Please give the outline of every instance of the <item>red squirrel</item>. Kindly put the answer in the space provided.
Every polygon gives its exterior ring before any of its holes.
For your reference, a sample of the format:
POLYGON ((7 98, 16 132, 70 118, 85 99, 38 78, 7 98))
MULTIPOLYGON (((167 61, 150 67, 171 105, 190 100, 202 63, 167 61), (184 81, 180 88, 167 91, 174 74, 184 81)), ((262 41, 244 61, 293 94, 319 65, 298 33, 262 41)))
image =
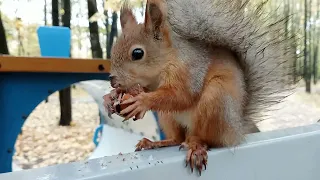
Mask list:
POLYGON ((201 175, 201 171, 206 168, 208 159, 207 152, 210 147, 235 147, 245 140, 246 133, 260 132, 255 123, 262 119, 263 112, 267 112, 271 106, 279 102, 285 98, 289 83, 288 73, 294 56, 290 48, 290 38, 281 33, 285 19, 276 23, 266 21, 263 16, 262 5, 252 5, 249 0, 230 1, 226 0, 196 0, 147 0, 144 23, 138 24, 127 1, 123 4, 120 14, 122 33, 113 46, 111 57, 111 83, 113 88, 128 89, 138 84, 145 90, 136 96, 123 101, 122 104, 131 104, 119 112, 127 119, 134 117, 140 120, 148 110, 159 112, 160 125, 166 136, 165 140, 153 142, 145 138, 138 143, 136 151, 171 146, 187 149, 186 165, 190 165, 192 172, 195 167, 201 175))

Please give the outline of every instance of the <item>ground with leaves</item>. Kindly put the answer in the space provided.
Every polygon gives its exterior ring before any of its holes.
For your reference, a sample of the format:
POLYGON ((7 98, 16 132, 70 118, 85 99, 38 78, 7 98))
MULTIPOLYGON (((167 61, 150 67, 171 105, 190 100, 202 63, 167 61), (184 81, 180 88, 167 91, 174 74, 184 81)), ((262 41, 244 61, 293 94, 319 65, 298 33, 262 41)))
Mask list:
POLYGON ((82 160, 88 157, 95 147, 92 141, 94 131, 99 123, 98 108, 93 99, 85 92, 78 88, 76 89, 72 89, 72 107, 73 117, 72 126, 66 127, 58 126, 60 115, 60 111, 58 93, 55 93, 49 97, 49 103, 42 102, 32 113, 27 120, 22 129, 22 134, 18 137, 15 148, 16 152, 13 160, 21 167, 25 169, 41 167, 60 163, 64 163, 82 160))
MULTIPOLYGON (((16 144, 16 152, 13 160, 21 167, 25 169, 43 167, 56 164, 65 163, 86 159, 91 153, 95 147, 92 141, 93 133, 98 124, 98 106, 88 94, 79 88, 72 89, 73 105, 73 123, 71 127, 59 127, 58 124, 60 114, 59 107, 58 94, 56 93, 50 96, 48 103, 43 102, 35 109, 27 120, 22 130, 22 134, 18 138, 16 144)), ((259 126, 262 131, 267 131, 271 130, 305 125, 315 123, 320 117, 320 86, 318 86, 311 95, 304 93, 304 88, 299 88, 297 92, 289 98, 285 103, 280 106, 278 111, 274 111, 270 120, 260 123, 259 126)))

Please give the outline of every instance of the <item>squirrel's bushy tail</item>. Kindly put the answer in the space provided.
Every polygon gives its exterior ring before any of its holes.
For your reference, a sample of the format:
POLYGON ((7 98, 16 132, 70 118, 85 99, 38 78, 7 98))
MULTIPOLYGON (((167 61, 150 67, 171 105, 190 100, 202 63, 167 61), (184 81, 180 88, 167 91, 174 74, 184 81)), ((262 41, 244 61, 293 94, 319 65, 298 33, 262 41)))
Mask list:
POLYGON ((242 67, 245 79, 247 95, 244 113, 244 119, 248 122, 256 122, 262 120, 261 112, 266 112, 273 105, 284 99, 287 95, 290 80, 289 75, 291 71, 291 66, 295 57, 295 53, 291 49, 291 42, 292 38, 288 37, 285 30, 285 23, 289 17, 280 17, 276 20, 270 18, 270 14, 266 13, 264 5, 267 3, 265 1, 255 5, 249 0, 167 0, 169 22, 172 27, 172 30, 186 38, 194 40, 198 40, 202 42, 219 46, 223 46, 228 48, 237 54, 240 66, 242 67))

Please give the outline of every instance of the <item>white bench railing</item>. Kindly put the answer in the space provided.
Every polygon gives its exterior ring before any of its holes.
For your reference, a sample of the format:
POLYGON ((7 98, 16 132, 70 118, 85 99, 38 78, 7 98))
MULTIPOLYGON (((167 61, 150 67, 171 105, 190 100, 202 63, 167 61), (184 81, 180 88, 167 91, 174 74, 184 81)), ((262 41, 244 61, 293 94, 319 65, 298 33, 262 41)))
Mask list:
POLYGON ((187 180, 195 179, 214 180, 320 180, 320 124, 313 125, 254 134, 247 135, 247 142, 240 146, 234 149, 213 149, 209 152, 209 156, 207 170, 203 172, 200 178, 197 173, 191 174, 189 169, 184 166, 185 151, 178 151, 178 147, 165 148, 157 150, 152 150, 100 158, 81 162, 77 162, 36 169, 0 174, 0 180, 107 180, 139 180, 143 179, 162 180, 180 179, 187 180))
POLYGON ((122 123, 123 118, 113 115, 113 119, 109 118, 103 106, 103 96, 111 91, 112 87, 108 81, 94 80, 81 82, 77 84, 87 92, 94 99, 98 106, 101 118, 102 128, 102 137, 100 137, 99 143, 97 147, 94 151, 89 158, 90 159, 113 155, 117 154, 121 151, 124 153, 129 152, 133 152, 135 149, 135 144, 144 136, 151 139, 154 136, 157 140, 160 139, 159 133, 156 132, 157 124, 152 112, 147 112, 145 118, 140 121, 132 122, 128 123, 125 128, 121 128, 122 124, 124 127, 124 123, 122 123), (112 122, 116 125, 111 126, 112 122), (131 133, 128 129, 131 129, 131 133), (143 135, 140 134, 142 131, 143 135), (140 126, 136 125, 140 124, 140 126))

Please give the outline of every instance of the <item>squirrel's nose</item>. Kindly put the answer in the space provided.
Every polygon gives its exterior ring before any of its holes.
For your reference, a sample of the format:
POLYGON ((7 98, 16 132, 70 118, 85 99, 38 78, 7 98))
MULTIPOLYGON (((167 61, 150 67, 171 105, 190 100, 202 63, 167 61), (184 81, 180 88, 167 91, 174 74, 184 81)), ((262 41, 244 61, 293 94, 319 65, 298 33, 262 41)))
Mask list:
POLYGON ((112 81, 113 80, 115 76, 110 74, 109 79, 110 77, 110 81, 112 81))
POLYGON ((110 75, 109 77, 110 79, 111 87, 116 88, 117 88, 118 84, 117 86, 116 77, 117 76, 110 75))

